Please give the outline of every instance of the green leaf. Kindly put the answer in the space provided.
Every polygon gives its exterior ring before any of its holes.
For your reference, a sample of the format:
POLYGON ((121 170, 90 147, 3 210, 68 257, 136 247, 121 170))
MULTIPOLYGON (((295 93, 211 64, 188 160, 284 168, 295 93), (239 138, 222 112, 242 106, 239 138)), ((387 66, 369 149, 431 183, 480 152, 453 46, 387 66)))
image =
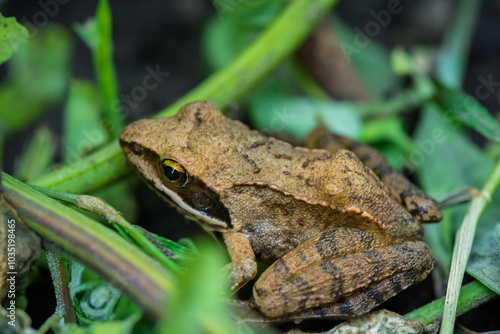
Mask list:
POLYGON ((484 184, 488 175, 493 169, 494 163, 455 126, 440 115, 440 107, 434 104, 427 104, 416 131, 415 142, 416 150, 410 155, 408 162, 411 170, 417 169, 422 186, 436 197, 442 197, 451 191, 461 187, 469 186, 479 188, 484 184))
POLYGON ((95 20, 89 20, 83 25, 75 25, 74 29, 89 47, 92 51, 94 66, 98 83, 101 98, 105 114, 107 120, 106 129, 112 137, 118 137, 120 132, 124 125, 122 116, 115 68, 113 60, 112 19, 110 6, 107 0, 100 0, 97 8, 95 20))
POLYGON ((224 255, 214 243, 205 240, 198 244, 199 254, 191 258, 184 271, 180 276, 177 283, 177 288, 170 295, 167 302, 167 310, 156 329, 156 333, 236 333, 236 326, 227 315, 223 296, 227 291, 221 269, 224 264, 224 255))
POLYGON ((165 238, 149 231, 135 224, 134 227, 147 237, 150 240, 161 250, 166 249, 167 252, 171 252, 174 257, 174 261, 184 265, 188 259, 198 253, 197 249, 190 239, 183 239, 179 240, 179 243, 173 241, 165 238), (182 245, 181 241, 184 243, 182 245))
POLYGON ((140 317, 140 313, 130 315, 127 319, 122 320, 103 322, 95 322, 91 323, 88 327, 84 328, 79 326, 75 324, 69 324, 65 325, 62 331, 63 334, 98 334, 102 333, 111 334, 129 334, 133 333, 134 327, 140 317))
MULTIPOLYGON (((406 160, 407 167, 412 171, 416 170, 422 187, 430 195, 439 199, 455 189, 466 186, 478 188, 482 187, 487 177, 493 169, 493 162, 482 152, 461 132, 451 123, 441 116, 439 106, 432 104, 428 104, 423 112, 422 117, 417 128, 415 138, 415 149, 406 160)), ((446 210, 443 222, 436 224, 429 224, 425 225, 427 241, 433 250, 438 261, 442 263, 444 268, 449 268, 452 249, 451 241, 458 225, 463 219, 466 207, 458 206, 446 210)))
POLYGON ((315 128, 320 124, 324 124, 334 133, 351 137, 356 137, 359 133, 361 129, 361 121, 358 115, 357 109, 355 104, 344 102, 322 101, 317 101, 304 97, 273 94, 270 91, 255 97, 251 103, 251 111, 250 116, 255 126, 265 132, 270 134, 277 133, 285 133, 297 139, 302 140, 315 128))
POLYGON ((0 131, 13 132, 27 126, 44 112, 61 101, 67 90, 70 72, 70 56, 72 48, 72 42, 66 29, 55 25, 48 25, 27 43, 20 46, 18 52, 14 55, 9 63, 8 77, 0 86, 0 131))
POLYGON ((93 51, 97 50, 99 43, 99 34, 96 22, 94 18, 89 18, 84 24, 76 23, 73 24, 73 28, 77 34, 85 43, 89 48, 93 51))
POLYGON ((393 116, 380 119, 376 119, 366 123, 358 139, 362 142, 368 143, 382 153, 388 161, 391 166, 400 170, 405 167, 404 164, 405 158, 413 151, 414 147, 413 143, 403 128, 403 120, 399 117, 393 116))
POLYGON ((50 130, 46 127, 41 127, 36 130, 27 148, 23 150, 17 164, 17 178, 24 180, 31 180, 40 176, 43 172, 47 171, 53 162, 56 149, 56 144, 54 136, 50 130))
POLYGON ((466 271, 498 294, 500 294, 500 223, 497 223, 495 227, 487 233, 478 234, 473 246, 469 260, 469 264, 466 271))
POLYGON ((4 17, 0 12, 0 65, 10 59, 13 54, 14 54, 21 44, 27 43, 27 40, 29 36, 28 31, 25 27, 18 23, 14 17, 8 18, 4 17))
POLYGON ((284 0, 276 1, 254 1, 250 2, 238 1, 217 0, 213 1, 217 14, 208 23, 203 31, 202 43, 203 51, 211 70, 217 70, 222 68, 229 63, 252 42, 254 38, 266 28, 280 12, 285 4, 284 0))
POLYGON ((98 76, 98 81, 104 105, 104 109, 106 114, 106 118, 110 121, 110 132, 114 137, 118 137, 124 125, 122 116, 118 91, 118 86, 113 58, 112 23, 112 18, 110 6, 108 0, 100 0, 97 9, 96 15, 97 23, 97 27, 99 35, 99 44, 94 57, 94 61, 98 76))
POLYGON ((100 119, 100 103, 98 94, 95 88, 90 82, 81 80, 73 80, 71 83, 67 102, 64 111, 64 149, 63 154, 65 163, 75 163, 79 159, 103 144, 107 141, 108 137, 107 133, 100 119))
POLYGON ((444 83, 452 87, 460 87, 465 73, 470 47, 476 24, 479 15, 481 3, 477 1, 459 0, 457 8, 451 26, 446 30, 440 52, 436 71, 439 79, 444 83))
POLYGON ((60 26, 54 25, 50 25, 39 31, 36 37, 32 39, 12 58, 9 69, 9 77, 19 89, 28 90, 30 93, 26 96, 31 99, 35 98, 39 101, 58 102, 63 98, 67 90, 70 73, 70 62, 72 50, 72 42, 71 37, 66 29, 60 26))
POLYGON ((451 121, 455 121, 468 126, 477 131, 487 138, 500 142, 500 127, 494 117, 480 104, 476 100, 470 96, 457 89, 451 89, 436 81, 437 91, 435 98, 437 102, 447 117, 451 118, 451 121))

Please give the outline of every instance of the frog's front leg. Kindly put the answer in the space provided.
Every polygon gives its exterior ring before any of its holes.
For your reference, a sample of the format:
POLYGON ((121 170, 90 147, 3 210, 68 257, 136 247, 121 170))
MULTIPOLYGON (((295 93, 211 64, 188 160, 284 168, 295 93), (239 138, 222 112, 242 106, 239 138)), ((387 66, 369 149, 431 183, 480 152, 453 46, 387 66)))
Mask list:
POLYGON ((250 243, 246 236, 240 233, 226 232, 223 235, 224 241, 227 247, 231 262, 224 269, 231 283, 231 292, 236 292, 249 281, 254 278, 257 272, 257 264, 255 255, 250 243))
POLYGON ((433 267, 432 253, 426 244, 420 241, 391 240, 387 235, 374 232, 368 232, 352 228, 343 227, 326 231, 319 235, 310 239, 275 262, 264 272, 254 286, 253 293, 258 308, 267 316, 271 318, 310 312, 331 318, 347 318, 365 313, 411 285, 424 279, 433 267))

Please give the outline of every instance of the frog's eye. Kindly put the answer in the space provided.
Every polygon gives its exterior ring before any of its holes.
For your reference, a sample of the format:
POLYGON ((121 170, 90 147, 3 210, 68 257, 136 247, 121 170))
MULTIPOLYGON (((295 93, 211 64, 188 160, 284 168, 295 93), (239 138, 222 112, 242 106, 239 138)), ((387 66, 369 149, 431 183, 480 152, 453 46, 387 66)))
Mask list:
POLYGON ((177 162, 173 160, 169 159, 164 159, 161 164, 161 165, 165 179, 171 184, 175 186, 180 188, 186 186, 189 181, 189 176, 187 172, 183 166, 177 162))

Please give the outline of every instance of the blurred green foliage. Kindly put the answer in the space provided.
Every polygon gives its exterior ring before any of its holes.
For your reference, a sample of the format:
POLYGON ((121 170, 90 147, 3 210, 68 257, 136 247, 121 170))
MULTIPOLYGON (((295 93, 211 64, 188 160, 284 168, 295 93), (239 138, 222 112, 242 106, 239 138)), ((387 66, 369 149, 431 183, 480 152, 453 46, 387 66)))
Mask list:
POLYGON ((22 44, 27 43, 28 33, 27 29, 23 26, 17 23, 16 18, 5 18, 0 13, 0 26, 4 26, 2 27, 5 28, 0 31, 0 64, 1 64, 8 60, 18 48, 22 44))
MULTIPOLYGON (((374 100, 363 103, 331 101, 293 59, 283 62, 264 82, 246 95, 238 102, 247 109, 254 127, 271 134, 286 134, 299 142, 320 123, 334 132, 367 142, 379 149, 396 168, 407 171, 431 195, 438 198, 461 186, 481 187, 494 167, 499 152, 482 150, 469 139, 468 132, 470 128, 491 141, 500 142, 500 128, 497 121, 476 100, 459 89, 465 63, 463 56, 468 50, 470 35, 463 32, 463 24, 450 28, 453 44, 450 50, 457 51, 457 38, 465 39, 460 56, 450 57, 451 66, 444 59, 437 74, 419 63, 430 64, 432 53, 421 49, 408 52, 389 50, 372 39, 365 48, 350 55, 350 62, 374 100), (423 109, 412 134, 400 116, 416 106, 423 109)), ((26 40, 28 32, 11 18, 0 17, 0 24, 7 22, 9 29, 0 30, 0 63, 8 60, 8 75, 0 84, 0 134, 11 134, 24 129, 41 116, 55 107, 64 105, 64 121, 61 148, 63 162, 71 165, 116 137, 123 126, 118 95, 119 90, 112 58, 112 20, 109 2, 100 0, 95 19, 74 26, 77 35, 85 41, 93 57, 97 83, 72 77, 70 67, 73 42, 70 32, 64 28, 51 24, 26 40)), ((177 256, 183 270, 176 283, 176 290, 166 302, 167 312, 155 329, 159 333, 187 333, 202 332, 215 333, 252 332, 246 328, 239 329, 220 296, 227 294, 218 273, 225 260, 219 249, 205 241, 197 243, 198 250, 143 231, 160 248, 167 249, 177 256)), ((210 71, 218 71, 226 67, 273 22, 287 4, 285 0, 240 2, 235 6, 224 0, 216 0, 214 18, 208 22, 203 32, 202 43, 205 59, 210 71)), ((61 333, 134 332, 151 332, 152 326, 137 307, 97 277, 91 275, 79 282, 81 290, 73 296, 81 323, 89 326, 85 329, 72 324, 59 329, 61 333), (115 303, 105 312, 101 309, 93 319, 81 308, 97 290, 97 297, 107 296, 115 303)), ((500 197, 496 194, 480 221, 468 268, 470 274, 500 294, 499 226, 500 197)), ((44 127, 35 132, 30 143, 17 159, 17 176, 24 180, 32 180, 45 172, 54 161, 56 137, 44 127)), ((443 223, 426 226, 426 237, 443 271, 447 273, 453 253, 453 239, 466 210, 463 205, 445 211, 443 223)), ((134 219, 136 204, 126 181, 99 191, 98 195, 123 212, 130 220, 134 219)), ((334 15, 334 30, 340 42, 351 43, 356 32, 334 15)), ((477 11, 473 11, 458 20, 471 20, 477 11)))
POLYGON ((72 42, 68 31, 60 26, 50 25, 23 44, 19 45, 18 50, 8 63, 8 76, 0 84, 0 131, 5 134, 11 133, 25 128, 47 111, 61 103, 65 95, 70 76, 70 63, 72 47, 72 42))

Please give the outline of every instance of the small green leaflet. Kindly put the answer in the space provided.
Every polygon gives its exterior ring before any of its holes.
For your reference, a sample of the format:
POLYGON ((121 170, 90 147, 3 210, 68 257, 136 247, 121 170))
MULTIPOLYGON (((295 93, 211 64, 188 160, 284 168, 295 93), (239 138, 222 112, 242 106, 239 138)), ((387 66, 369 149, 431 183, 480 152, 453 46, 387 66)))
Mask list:
POLYGON ((4 17, 0 12, 0 64, 7 62, 17 49, 20 44, 26 43, 29 35, 28 31, 25 27, 18 23, 14 17, 8 18, 4 17))
POLYGON ((459 122, 477 131, 487 138, 500 143, 500 127, 495 119, 476 99, 460 90, 449 88, 438 81, 434 80, 436 88, 436 93, 435 100, 444 111, 444 115, 451 118, 455 121, 459 122))

